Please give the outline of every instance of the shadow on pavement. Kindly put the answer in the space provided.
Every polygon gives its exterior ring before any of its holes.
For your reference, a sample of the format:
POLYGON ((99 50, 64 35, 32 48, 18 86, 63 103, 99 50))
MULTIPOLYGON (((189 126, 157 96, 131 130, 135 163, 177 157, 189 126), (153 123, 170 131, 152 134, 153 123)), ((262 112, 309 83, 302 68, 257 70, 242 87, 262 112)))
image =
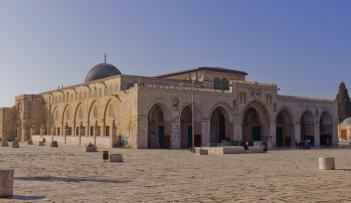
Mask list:
POLYGON ((32 176, 30 177, 15 177, 16 180, 31 181, 39 181, 58 182, 72 182, 76 183, 87 182, 109 183, 122 183, 131 182, 128 180, 121 180, 111 179, 107 179, 87 178, 84 177, 78 178, 71 177, 67 178, 63 177, 45 176, 32 176))
POLYGON ((336 169, 334 170, 346 171, 350 171, 351 173, 351 169, 336 169))
POLYGON ((32 196, 18 195, 14 195, 11 197, 4 198, 2 199, 7 199, 12 200, 10 199, 17 200, 38 200, 46 198, 46 196, 32 196))

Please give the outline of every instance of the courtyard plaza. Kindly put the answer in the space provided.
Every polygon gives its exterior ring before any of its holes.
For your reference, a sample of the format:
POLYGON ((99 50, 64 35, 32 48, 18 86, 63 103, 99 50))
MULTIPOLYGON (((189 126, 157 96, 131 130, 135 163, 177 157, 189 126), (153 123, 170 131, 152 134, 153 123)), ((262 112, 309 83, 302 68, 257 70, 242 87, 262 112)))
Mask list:
POLYGON ((140 150, 113 148, 108 152, 123 154, 124 162, 120 163, 103 162, 102 152, 92 153, 85 153, 82 147, 61 145, 57 149, 46 146, 29 145, 21 143, 21 148, 1 147, 0 160, 0 168, 15 168, 14 197, 7 199, 0 199, 0 202, 10 203, 15 202, 318 202, 346 202, 351 200, 350 188, 351 166, 350 148, 338 149, 334 148, 324 149, 300 150, 288 149, 271 151, 261 154, 233 154, 220 156, 212 155, 204 156, 193 154, 189 150, 151 149, 140 150), (318 157, 328 157, 335 157, 337 170, 327 171, 318 170, 318 157))

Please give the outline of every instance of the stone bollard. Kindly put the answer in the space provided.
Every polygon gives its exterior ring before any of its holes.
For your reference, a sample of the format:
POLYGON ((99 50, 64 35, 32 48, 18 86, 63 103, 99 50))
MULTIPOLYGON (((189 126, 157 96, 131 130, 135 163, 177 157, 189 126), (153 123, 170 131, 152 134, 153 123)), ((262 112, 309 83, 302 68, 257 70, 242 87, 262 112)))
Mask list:
POLYGON ((32 139, 30 139, 27 141, 28 145, 33 145, 33 143, 32 139))
POLYGON ((45 145, 44 141, 39 141, 39 144, 37 145, 41 146, 45 146, 45 145))
POLYGON ((13 140, 15 141, 12 141, 12 148, 19 148, 19 144, 17 140, 13 140))
POLYGON ((14 174, 14 170, 0 170, 0 198, 9 197, 13 196, 13 188, 14 174))
POLYGON ((110 162, 123 162, 123 159, 122 154, 111 154, 110 157, 110 162))
POLYGON ((333 157, 320 157, 319 160, 319 169, 322 170, 334 170, 335 168, 335 158, 333 157))
POLYGON ((97 147, 94 145, 90 145, 86 146, 86 152, 97 152, 97 147))
POLYGON ((50 146, 52 147, 56 147, 57 149, 58 145, 58 141, 52 141, 50 146))
POLYGON ((9 145, 8 146, 8 141, 3 139, 1 142, 1 147, 8 147, 9 145))

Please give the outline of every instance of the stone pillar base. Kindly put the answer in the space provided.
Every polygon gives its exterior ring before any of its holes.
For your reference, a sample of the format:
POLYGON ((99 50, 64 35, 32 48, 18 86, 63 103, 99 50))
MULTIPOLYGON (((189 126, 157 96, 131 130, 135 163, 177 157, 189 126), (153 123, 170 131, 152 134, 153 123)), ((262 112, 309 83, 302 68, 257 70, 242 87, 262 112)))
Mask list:
POLYGON ((0 170, 0 198, 9 197, 13 196, 13 188, 14 174, 14 170, 0 170))
POLYGON ((319 169, 322 170, 334 170, 335 168, 335 161, 334 157, 320 157, 319 160, 319 169))

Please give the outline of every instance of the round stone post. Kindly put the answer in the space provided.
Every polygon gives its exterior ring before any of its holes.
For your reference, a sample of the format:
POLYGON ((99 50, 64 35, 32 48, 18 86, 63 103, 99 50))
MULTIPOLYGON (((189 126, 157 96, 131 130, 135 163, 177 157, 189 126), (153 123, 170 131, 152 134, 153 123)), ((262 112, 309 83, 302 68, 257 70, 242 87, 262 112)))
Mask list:
POLYGON ((322 170, 334 170, 335 168, 335 161, 334 157, 320 157, 319 160, 319 169, 322 170))

